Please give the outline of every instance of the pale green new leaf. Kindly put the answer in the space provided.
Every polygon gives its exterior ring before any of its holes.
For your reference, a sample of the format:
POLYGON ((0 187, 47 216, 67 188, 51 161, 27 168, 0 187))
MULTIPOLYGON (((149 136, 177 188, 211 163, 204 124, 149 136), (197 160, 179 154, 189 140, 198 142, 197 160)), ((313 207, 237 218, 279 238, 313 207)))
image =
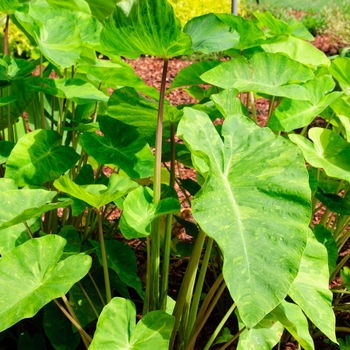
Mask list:
POLYGON ((102 185, 84 185, 80 186, 75 183, 66 175, 54 181, 54 185, 57 189, 83 201, 96 208, 99 208, 123 196, 133 189, 138 187, 138 184, 126 177, 116 174, 112 174, 109 179, 108 186, 102 185))
POLYGON ((112 14, 113 10, 114 10, 116 1, 114 0, 105 0, 102 2, 99 0, 87 0, 85 1, 89 4, 92 14, 102 23, 104 19, 111 14, 112 14))
POLYGON ((335 92, 327 93, 334 89, 335 84, 331 76, 325 75, 316 78, 305 83, 303 86, 308 92, 309 96, 309 101, 295 100, 284 98, 282 101, 277 107, 268 122, 267 126, 274 130, 288 132, 309 125, 314 119, 319 114, 334 101, 340 97, 343 93, 341 92, 335 92))
POLYGON ((313 234, 310 230, 310 235, 307 241, 307 245, 303 254, 298 275, 293 282, 288 293, 295 303, 297 303, 314 325, 318 328, 330 339, 334 342, 337 342, 335 332, 335 316, 332 307, 332 292, 328 289, 329 281, 328 257, 326 248, 314 238, 313 234))
POLYGON ((306 89, 295 83, 305 82, 315 77, 312 71, 301 64, 281 54, 261 53, 257 53, 251 58, 249 62, 241 56, 229 61, 225 62, 201 75, 201 79, 208 83, 224 88, 235 88, 241 92, 246 91, 250 91, 264 93, 270 95, 288 97, 294 99, 308 100, 308 95, 306 89))
POLYGON ((68 201, 55 203, 51 203, 52 199, 56 196, 57 192, 40 189, 18 189, 13 179, 0 178, 0 230, 22 223, 32 218, 35 218, 48 211, 59 208, 66 207, 72 203, 72 201, 68 201))
POLYGON ((173 329, 174 321, 174 317, 169 315, 163 311, 154 311, 147 313, 135 326, 136 318, 136 309, 131 300, 120 298, 113 298, 109 304, 103 310, 97 324, 97 328, 92 342, 88 350, 106 350, 117 349, 140 350, 168 349, 170 337, 173 329))
POLYGON ((223 51, 231 48, 237 45, 240 39, 240 35, 232 28, 219 19, 215 14, 211 13, 191 19, 185 26, 183 31, 188 34, 189 34, 192 40, 192 47, 195 51, 199 51, 208 54, 214 52, 223 51))
POLYGON ((123 203, 123 212, 120 224, 120 230, 127 239, 150 236, 151 230, 151 224, 154 219, 171 213, 178 212, 180 209, 180 204, 177 199, 170 197, 162 199, 157 205, 153 205, 153 194, 152 190, 146 187, 140 187, 128 194, 123 203))
POLYGON ((339 82, 343 89, 344 90, 349 94, 350 90, 350 58, 346 57, 337 57, 332 63, 329 69, 330 72, 333 76, 339 82))
POLYGON ((182 32, 179 20, 175 17, 173 7, 165 0, 154 0, 150 1, 146 0, 118 0, 114 12, 106 21, 100 39, 103 53, 134 58, 138 57, 142 54, 165 58, 165 59, 189 53, 192 45, 190 36, 182 32))
POLYGON ((330 66, 331 61, 329 59, 324 53, 316 48, 310 43, 306 41, 290 36, 285 40, 285 41, 262 45, 262 47, 265 52, 276 53, 283 53, 287 54, 290 58, 298 62, 311 67, 315 69, 320 66, 330 66))
POLYGON ((208 117, 202 112, 185 108, 183 117, 178 126, 178 133, 196 158, 208 164, 208 175, 201 191, 196 194, 192 207, 194 217, 203 230, 217 242, 223 252, 224 260, 223 274, 231 295, 236 303, 243 322, 250 328, 254 326, 283 300, 298 272, 300 261, 306 242, 307 231, 310 215, 310 192, 307 173, 304 164, 303 158, 296 148, 284 139, 276 136, 268 129, 262 129, 243 116, 227 116, 222 128, 223 141, 208 117))
POLYGON ((339 135, 329 129, 317 128, 316 127, 309 130, 309 137, 313 142, 300 135, 294 134, 289 136, 292 142, 296 143, 302 151, 307 162, 314 167, 323 169, 328 176, 350 181, 350 144, 347 142, 339 135))
POLYGON ((19 187, 26 185, 40 185, 44 183, 55 179, 68 170, 79 160, 79 156, 72 147, 60 145, 62 136, 57 131, 53 130, 40 129, 24 135, 20 139, 12 150, 6 164, 6 170, 5 177, 14 179, 19 187))
POLYGON ((2 287, 0 290, 0 317, 2 321, 0 325, 0 332, 10 327, 22 319, 32 317, 47 303, 66 294, 73 285, 87 274, 91 265, 92 261, 91 257, 86 255, 78 255, 72 256, 62 261, 59 261, 66 243, 66 240, 56 235, 48 235, 43 237, 30 240, 12 250, 0 258, 0 283, 2 287))
POLYGON ((283 325, 305 350, 314 350, 314 343, 309 331, 308 321, 299 306, 291 303, 289 303, 284 300, 271 312, 274 317, 283 325))
POLYGON ((128 125, 108 116, 99 116, 99 121, 100 129, 104 136, 93 133, 84 133, 80 139, 82 145, 88 154, 102 164, 113 164, 120 168, 131 178, 146 178, 152 176, 154 172, 154 156, 148 144, 140 136, 135 127, 128 125))

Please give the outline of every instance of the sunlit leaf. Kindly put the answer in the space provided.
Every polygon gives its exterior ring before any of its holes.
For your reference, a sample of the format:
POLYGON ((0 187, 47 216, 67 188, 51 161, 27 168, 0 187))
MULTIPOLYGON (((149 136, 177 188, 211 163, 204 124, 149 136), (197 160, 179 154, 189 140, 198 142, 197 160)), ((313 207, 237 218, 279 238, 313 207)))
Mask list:
POLYGON ((307 230, 310 216, 310 193, 307 174, 302 156, 295 147, 282 138, 276 136, 267 129, 262 129, 243 116, 227 116, 222 128, 223 141, 208 117, 204 113, 186 108, 177 133, 182 137, 194 156, 208 164, 208 175, 205 183, 192 202, 192 208, 194 217, 204 231, 218 242, 224 256, 224 277, 231 294, 237 305, 242 320, 249 328, 254 326, 285 298, 291 284, 298 272, 300 260, 306 243, 307 230), (272 277, 279 275, 278 279, 272 277), (281 232, 280 227, 285 227, 281 232))
POLYGON ((103 310, 97 324, 97 328, 92 342, 88 350, 103 350, 118 349, 141 350, 167 349, 169 346, 169 342, 174 323, 174 317, 169 315, 163 311, 153 311, 148 313, 136 324, 136 309, 131 300, 119 298, 113 298, 109 304, 103 310), (116 321, 111 323, 111 319, 116 321))
POLYGON ((72 147, 60 145, 61 141, 61 136, 57 131, 53 130, 40 129, 24 135, 17 143, 13 149, 7 161, 5 177, 14 179, 19 187, 27 184, 40 185, 48 181, 55 179, 72 167, 78 161, 79 157, 72 147))
POLYGON ((118 0, 113 15, 107 20, 101 34, 101 43, 104 53, 135 58, 142 54, 165 58, 169 58, 185 54, 191 51, 191 39, 189 35, 182 32, 179 20, 175 17, 173 7, 165 0, 128 0, 122 1, 118 0))
POLYGON ((0 327, 0 331, 7 329, 22 319, 34 316, 42 307, 52 300, 62 296, 67 293, 74 283, 78 281, 88 273, 92 260, 90 256, 86 255, 75 255, 59 262, 66 240, 56 235, 48 235, 43 237, 30 240, 12 250, 0 258, 0 283, 3 287, 0 290, 0 316, 2 320, 0 327))

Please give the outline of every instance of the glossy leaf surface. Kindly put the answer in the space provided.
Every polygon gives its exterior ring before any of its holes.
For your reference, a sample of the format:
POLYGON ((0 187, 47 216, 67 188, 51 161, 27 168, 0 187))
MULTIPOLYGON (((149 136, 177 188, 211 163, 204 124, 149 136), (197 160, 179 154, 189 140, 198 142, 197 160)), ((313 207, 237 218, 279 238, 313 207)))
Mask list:
POLYGON ((151 1, 143 0, 128 0, 124 1, 117 1, 115 9, 113 13, 106 22, 101 34, 101 44, 103 49, 106 54, 119 55, 131 58, 136 58, 142 54, 165 58, 170 58, 188 53, 191 49, 191 40, 190 36, 182 32, 179 20, 175 17, 173 9, 169 3, 165 0, 155 0, 151 1))
POLYGON ((73 202, 69 201, 54 203, 50 203, 57 193, 58 192, 39 189, 18 189, 15 183, 12 179, 6 179, 2 178, 0 181, 0 230, 23 222, 40 215, 45 212, 72 204, 73 202))
POLYGON ((40 129, 24 135, 17 143, 7 160, 5 177, 15 180, 18 186, 31 185, 40 185, 48 181, 55 179, 72 167, 78 160, 79 156, 72 147, 60 145, 61 141, 61 136, 57 131, 53 130, 40 129))
POLYGON ((147 313, 135 326, 136 316, 136 310, 134 304, 130 300, 119 298, 113 298, 111 301, 103 310, 97 324, 97 328, 92 342, 88 350, 103 350, 118 349, 141 350, 168 349, 170 338, 174 323, 174 317, 169 315, 163 311, 154 311, 147 313), (110 320, 116 320, 113 322, 110 320))
POLYGON ((156 205, 153 204, 153 194, 152 190, 146 187, 140 187, 128 194, 123 204, 123 212, 120 224, 120 228, 124 236, 128 239, 148 236, 151 232, 151 224, 154 219, 168 214, 180 211, 180 204, 178 200, 172 197, 164 198, 156 205))
POLYGON ((227 116, 222 128, 222 140, 206 114, 187 108, 178 128, 178 132, 195 157, 195 165, 201 169, 204 161, 209 166, 207 179, 201 190, 193 199, 193 215, 203 230, 218 242, 224 256, 223 274, 231 294, 238 307, 240 316, 247 327, 253 327, 269 312, 281 302, 287 293, 292 282, 297 274, 302 253, 306 243, 306 236, 310 213, 308 177, 300 152, 285 140, 274 135, 267 129, 261 129, 243 116, 227 116), (272 277, 278 275, 278 280, 272 277), (285 229, 289 234, 285 236, 285 229))
POLYGON ((102 185, 86 185, 80 186, 75 183, 66 175, 54 181, 54 185, 57 189, 83 201, 96 208, 99 208, 123 196, 133 189, 139 186, 138 184, 126 177, 116 174, 112 174, 109 179, 108 186, 102 185))
POLYGON ((210 13, 205 15, 193 18, 185 25, 184 30, 185 33, 189 34, 192 40, 192 47, 195 51, 199 51, 208 54, 214 52, 223 51, 232 48, 238 44, 240 36, 235 30, 223 22, 214 14, 210 13))
POLYGON ((154 171, 154 157, 148 144, 140 136, 135 127, 128 125, 108 116, 100 116, 99 121, 100 129, 104 136, 93 133, 84 133, 81 137, 81 143, 87 153, 96 159, 100 164, 113 164, 123 170, 126 174, 132 178, 144 178, 152 176, 154 171))
POLYGON ((330 66, 330 61, 324 53, 316 48, 310 43, 300 39, 290 36, 285 41, 262 45, 265 52, 276 53, 283 53, 287 54, 290 58, 298 62, 308 66, 316 68, 319 66, 330 66))
POLYGON ((314 119, 319 114, 334 101, 342 95, 342 92, 331 92, 334 88, 335 84, 333 80, 330 76, 324 75, 325 76, 318 77, 304 84, 303 87, 307 90, 309 97, 309 101, 295 100, 284 98, 282 101, 277 107, 268 122, 267 126, 274 130, 290 132, 295 129, 301 128, 311 123, 314 119))
POLYGON ((43 237, 33 239, 15 248, 5 255, 0 258, 0 284, 5 287, 0 289, 0 316, 2 320, 0 327, 0 331, 3 331, 22 319, 34 316, 43 306, 52 300, 66 294, 75 282, 79 281, 89 270, 92 260, 90 256, 84 255, 76 255, 59 262, 66 240, 56 235, 48 235, 43 237))
POLYGON ((340 136, 334 132, 328 129, 318 128, 313 128, 309 130, 309 137, 313 142, 313 143, 304 137, 299 135, 289 135, 289 138, 300 147, 307 162, 311 164, 313 167, 322 168, 328 176, 350 181, 350 144, 347 142, 340 136))
POLYGON ((223 63, 209 71, 201 75, 201 79, 208 83, 224 88, 234 88, 240 91, 253 91, 275 96, 281 96, 290 98, 307 100, 307 90, 301 86, 292 82, 304 82, 312 79, 314 75, 311 70, 281 54, 257 53, 251 58, 249 62, 243 57, 239 57, 223 63))
POLYGON ((332 307, 332 292, 328 289, 329 282, 328 259, 326 248, 313 237, 313 233, 311 232, 301 261, 299 273, 293 282, 288 293, 295 303, 297 303, 314 325, 332 341, 336 342, 335 329, 335 316, 332 307))

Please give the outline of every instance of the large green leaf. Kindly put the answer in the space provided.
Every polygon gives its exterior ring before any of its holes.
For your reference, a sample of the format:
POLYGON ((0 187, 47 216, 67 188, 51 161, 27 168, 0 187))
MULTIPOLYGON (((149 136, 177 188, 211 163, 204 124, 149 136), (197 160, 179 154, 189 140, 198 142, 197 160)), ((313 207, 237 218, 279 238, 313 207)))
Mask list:
POLYGON ((99 121, 100 129, 104 136, 97 135, 96 133, 84 133, 80 139, 82 145, 88 154, 102 164, 112 164, 122 169, 126 174, 132 178, 144 178, 152 176, 154 171, 154 157, 152 152, 146 141, 141 138, 135 127, 128 125, 108 116, 99 116, 99 121))
MULTIPOLYGON (((17 246, 18 246, 31 239, 25 226, 23 223, 19 223, 1 230, 0 233, 0 256, 5 254, 17 246)), ((41 217, 38 218, 33 218, 26 221, 27 224, 31 232, 36 232, 40 227, 41 221, 41 217)))
POLYGON ((34 316, 42 307, 52 300, 62 296, 67 293, 74 283, 78 281, 88 273, 92 261, 91 257, 83 254, 72 256, 62 261, 59 261, 66 243, 66 240, 56 235, 48 235, 43 237, 33 239, 15 248, 5 255, 0 258, 0 284, 3 286, 0 290, 0 316, 2 321, 0 325, 0 331, 7 329, 22 319, 34 316))
POLYGON ((66 175, 54 181, 54 185, 57 189, 83 201, 96 208, 99 208, 123 196, 138 186, 138 184, 126 177, 116 174, 112 174, 109 179, 108 186, 95 184, 93 185, 84 185, 80 186, 75 183, 66 175))
MULTIPOLYGON (((112 117, 128 125, 136 127, 141 137, 147 141, 151 146, 154 145, 157 121, 158 109, 158 103, 147 99, 137 93, 135 89, 131 88, 123 88, 114 91, 109 100, 107 114, 112 117)), ((165 139, 170 136, 169 130, 170 126, 169 120, 172 113, 178 110, 174 107, 165 105, 163 121, 163 134, 165 139)))
MULTIPOLYGON (((280 340, 283 333, 284 327, 280 322, 276 321, 276 318, 269 312, 254 328, 247 329, 239 336, 239 340, 237 350, 271 350, 280 340)), ((244 327, 244 326, 239 317, 240 330, 244 327)))
POLYGON ((313 143, 301 135, 294 134, 289 136, 290 139, 300 147, 307 162, 310 163, 313 167, 322 168, 328 176, 350 181, 350 144, 347 142, 340 136, 334 132, 328 129, 318 128, 313 128, 309 130, 309 137, 313 142, 313 143))
POLYGON ((350 58, 346 57, 337 57, 332 63, 329 69, 330 72, 333 76, 340 84, 344 91, 345 90, 349 95, 350 91, 350 58))
POLYGON ((271 313, 289 332, 298 342, 305 350, 314 350, 314 343, 309 331, 308 321, 299 306, 285 301, 281 301, 283 302, 275 308, 271 313))
POLYGON ((193 18, 184 26, 184 32, 190 35, 192 40, 192 47, 195 51, 199 51, 208 54, 214 52, 223 51, 231 48, 237 45, 240 39, 240 35, 233 29, 223 22, 214 14, 210 13, 205 15, 193 18))
POLYGON ((174 323, 174 317, 169 315, 163 311, 153 311, 146 314, 135 326, 136 316, 136 309, 131 300, 119 298, 113 298, 109 304, 103 310, 97 324, 97 328, 92 342, 88 350, 103 350, 118 349, 141 350, 168 349, 170 338, 174 323))
POLYGON ((214 60, 212 61, 206 61, 196 62, 184 68, 177 74, 167 92, 169 92, 174 89, 180 87, 197 85, 206 83, 199 77, 204 73, 209 70, 219 65, 222 62, 218 60, 214 60))
POLYGON ((192 44, 190 36, 182 32, 179 20, 175 17, 173 7, 165 0, 124 0, 126 1, 117 0, 116 6, 112 16, 106 22, 101 34, 101 45, 104 53, 114 55, 118 55, 135 58, 143 54, 165 58, 169 58, 185 54, 191 51, 192 44))
POLYGON ((17 1, 19 0, 2 0, 0 4, 0 12, 7 13, 12 13, 15 11, 21 6, 20 2, 17 1))
POLYGON ((324 75, 307 82, 302 86, 308 91, 309 97, 309 101, 295 100, 284 98, 282 101, 277 107, 268 122, 267 126, 274 130, 290 132, 295 129, 303 127, 310 124, 314 119, 318 115, 330 104, 341 96, 343 92, 335 92, 327 93, 334 89, 335 84, 331 76, 324 75))
POLYGON ((300 39, 290 36, 285 41, 262 45, 265 52, 276 53, 283 53, 287 54, 290 58, 305 65, 315 68, 319 66, 329 66, 331 62, 325 54, 321 51, 316 48, 310 43, 300 39))
POLYGON ((129 193, 123 203, 123 212, 120 224, 120 230, 127 239, 150 236, 151 230, 151 224, 154 219, 170 213, 179 212, 180 210, 180 204, 178 200, 172 197, 164 198, 155 205, 153 203, 153 194, 152 190, 146 187, 140 187, 130 193, 129 193))
POLYGON ((326 248, 314 238, 313 234, 310 229, 309 238, 301 261, 299 273, 293 282, 288 293, 295 303, 297 303, 314 325, 322 331, 332 341, 336 342, 335 329, 335 316, 332 307, 332 293, 328 287, 329 280, 328 261, 328 257, 326 248))
POLYGON ((315 39, 314 38, 304 25, 300 22, 295 19, 294 17, 290 18, 288 23, 276 18, 268 11, 263 12, 255 11, 254 15, 260 23, 262 27, 268 27, 268 35, 281 35, 286 36, 284 35, 293 36, 302 39, 311 41, 315 39))
POLYGON ((308 100, 308 95, 306 89, 294 82, 305 82, 315 77, 312 71, 301 64, 281 54, 257 53, 251 58, 249 62, 241 56, 229 61, 225 62, 201 75, 201 79, 208 83, 224 88, 234 88, 240 91, 251 91, 263 93, 270 95, 288 97, 294 99, 308 100))
POLYGON ((21 79, 33 72, 35 70, 36 66, 32 63, 22 59, 18 59, 12 58, 10 64, 9 64, 4 60, 0 59, 0 81, 11 81, 21 79))
POLYGON ((280 303, 286 295, 292 282, 297 274, 301 258, 306 242, 307 229, 310 216, 310 192, 308 184, 308 176, 300 152, 287 141, 274 135, 269 129, 262 129, 243 116, 227 116, 222 128, 223 141, 206 114, 185 107, 184 115, 178 127, 178 132, 195 157, 195 165, 207 163, 208 175, 205 183, 193 200, 193 215, 203 230, 217 241, 224 255, 224 263, 223 272, 225 280, 245 325, 250 328, 256 325, 263 317, 280 303), (197 158, 203 162, 197 164, 197 158))
MULTIPOLYGON (((135 254, 129 246, 125 242, 121 242, 116 240, 109 240, 105 242, 105 246, 107 258, 107 263, 108 267, 114 270, 118 275, 120 279, 124 284, 133 288, 137 291, 140 296, 143 296, 142 285, 141 279, 137 276, 137 264, 135 254)), ((92 244, 97 248, 96 251, 101 266, 103 265, 101 248, 99 243, 92 241, 92 244)))
POLYGON ((116 0, 105 0, 102 2, 99 0, 86 0, 90 7, 92 14, 102 22, 104 19, 112 13, 115 7, 116 0))
POLYGON ((235 48, 242 50, 261 45, 266 39, 264 34, 262 30, 257 27, 254 22, 250 19, 245 19, 241 17, 230 14, 215 14, 219 19, 238 32, 240 36, 239 41, 235 48), (246 34, 249 33, 249 35, 246 34))
POLYGON ((35 85, 30 85, 30 88, 35 91, 41 91, 48 94, 61 98, 69 99, 73 101, 78 104, 85 104, 98 101, 102 101, 107 102, 109 98, 104 93, 100 91, 93 85, 81 79, 74 78, 72 79, 65 79, 37 78, 35 81, 35 85))
POLYGON ((7 161, 5 177, 14 179, 19 187, 27 184, 36 185, 40 185, 48 181, 54 180, 73 166, 79 160, 79 156, 72 147, 60 145, 62 137, 57 131, 52 130, 40 129, 24 135, 17 143, 13 149, 7 161))
POLYGON ((57 193, 57 192, 40 189, 24 189, 18 190, 14 180, 2 178, 0 181, 0 230, 23 222, 39 216, 45 212, 72 204, 72 201, 68 201, 55 203, 50 203, 57 193))

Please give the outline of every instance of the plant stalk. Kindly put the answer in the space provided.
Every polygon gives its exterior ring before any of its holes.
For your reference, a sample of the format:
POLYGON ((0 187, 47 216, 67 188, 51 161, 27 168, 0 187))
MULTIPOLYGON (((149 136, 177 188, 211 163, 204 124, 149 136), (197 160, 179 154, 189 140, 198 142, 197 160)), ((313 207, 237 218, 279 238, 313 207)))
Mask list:
POLYGON ((10 15, 8 14, 7 13, 5 26, 4 33, 4 55, 8 55, 9 51, 8 38, 9 25, 10 15))
MULTIPOLYGON (((151 235, 151 258, 150 275, 147 276, 147 280, 146 291, 148 287, 150 291, 145 294, 149 297, 148 303, 149 311, 159 309, 160 303, 160 285, 159 281, 160 275, 160 221, 158 217, 152 222, 151 235)), ((161 83, 159 104, 156 135, 155 154, 154 182, 153 185, 153 203, 155 206, 159 203, 161 196, 161 166, 163 130, 163 121, 164 105, 168 59, 164 59, 163 69, 161 83)))
POLYGON ((96 213, 97 211, 98 221, 98 226, 99 238, 101 247, 101 251, 103 267, 104 276, 106 292, 106 297, 107 305, 111 300, 112 299, 111 292, 110 281, 109 277, 107 259, 105 245, 103 233, 102 222, 102 216, 100 208, 97 208, 96 213))

